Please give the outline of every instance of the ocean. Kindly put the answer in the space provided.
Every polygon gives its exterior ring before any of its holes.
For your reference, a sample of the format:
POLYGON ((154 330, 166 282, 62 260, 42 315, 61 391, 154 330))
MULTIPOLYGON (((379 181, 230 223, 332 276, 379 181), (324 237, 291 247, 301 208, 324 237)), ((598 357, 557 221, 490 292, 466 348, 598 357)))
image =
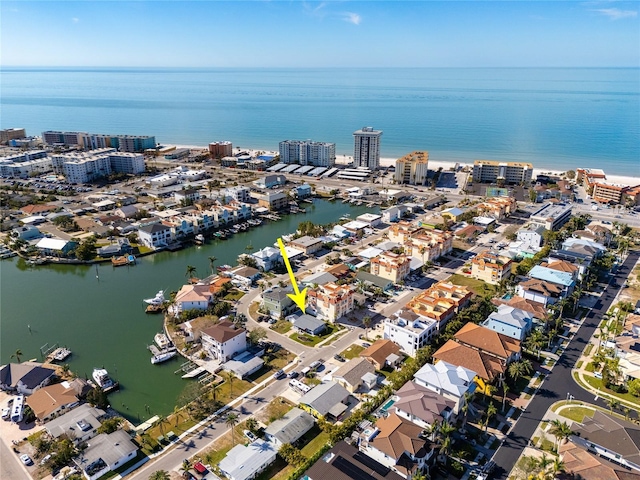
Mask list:
POLYGON ((37 135, 46 130, 70 130, 97 133, 154 135, 160 144, 207 145, 210 141, 230 140, 235 146, 277 151, 279 140, 306 139, 336 143, 337 154, 353 155, 353 131, 367 125, 383 131, 381 157, 398 157, 414 150, 428 150, 433 161, 470 161, 477 159, 532 162, 536 168, 573 169, 580 167, 604 168, 608 174, 640 176, 640 70, 631 68, 439 69, 236 69, 134 68, 1 68, 0 77, 2 87, 0 127, 26 127, 28 135, 37 135))

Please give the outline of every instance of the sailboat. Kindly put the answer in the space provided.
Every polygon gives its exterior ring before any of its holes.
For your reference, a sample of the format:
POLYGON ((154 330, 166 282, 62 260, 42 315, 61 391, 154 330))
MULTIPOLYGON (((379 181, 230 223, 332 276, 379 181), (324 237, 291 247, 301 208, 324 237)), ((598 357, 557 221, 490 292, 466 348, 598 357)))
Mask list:
POLYGON ((96 275, 96 279, 100 280, 99 279, 99 277, 98 266, 99 265, 95 264, 96 275))

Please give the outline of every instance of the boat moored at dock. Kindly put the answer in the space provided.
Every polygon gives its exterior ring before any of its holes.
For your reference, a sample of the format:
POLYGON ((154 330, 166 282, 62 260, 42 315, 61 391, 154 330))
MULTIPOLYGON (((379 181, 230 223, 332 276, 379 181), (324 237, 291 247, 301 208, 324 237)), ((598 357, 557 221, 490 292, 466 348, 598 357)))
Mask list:
POLYGON ((95 381, 96 385, 100 387, 103 391, 108 392, 119 388, 119 383, 113 380, 109 375, 106 369, 102 368, 94 368, 92 375, 93 380, 95 381))

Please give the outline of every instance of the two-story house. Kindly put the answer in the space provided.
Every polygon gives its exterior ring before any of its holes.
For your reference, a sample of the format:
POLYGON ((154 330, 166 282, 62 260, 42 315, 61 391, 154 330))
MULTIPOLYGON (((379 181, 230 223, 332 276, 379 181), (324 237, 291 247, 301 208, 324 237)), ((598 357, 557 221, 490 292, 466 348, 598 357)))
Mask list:
POLYGON ((529 312, 506 305, 500 305, 497 311, 491 313, 482 325, 494 331, 508 336, 520 341, 523 341, 531 330, 533 323, 533 315, 529 312))
POLYGON ((477 386, 474 380, 477 373, 463 366, 457 366, 444 361, 439 361, 434 364, 426 364, 415 373, 414 377, 415 383, 435 392, 454 402, 452 412, 457 415, 461 407, 466 401, 466 395, 471 394, 476 390, 477 386))
POLYGON ((201 341, 203 349, 211 358, 224 362, 232 358, 239 353, 243 352, 247 349, 246 330, 238 327, 229 321, 223 321, 213 326, 206 328, 201 331, 201 341))

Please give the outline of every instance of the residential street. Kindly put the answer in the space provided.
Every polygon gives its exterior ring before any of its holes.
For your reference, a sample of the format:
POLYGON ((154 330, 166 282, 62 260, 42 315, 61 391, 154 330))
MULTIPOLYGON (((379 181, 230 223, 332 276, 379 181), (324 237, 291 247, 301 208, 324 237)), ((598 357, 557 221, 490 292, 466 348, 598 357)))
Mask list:
MULTIPOLYGON (((594 403, 607 408, 605 403, 601 398, 596 401, 593 394, 581 388, 574 380, 572 376, 572 370, 601 320, 616 297, 620 287, 616 288, 608 287, 603 293, 600 299, 593 309, 588 313, 583 323, 554 367, 552 372, 545 380, 536 394, 529 403, 526 411, 520 417, 508 435, 506 441, 497 451, 493 458, 496 463, 495 479, 506 479, 546 412, 553 403, 566 398, 568 392, 577 400, 594 403)), ((618 285, 622 285, 640 256, 640 252, 632 250, 624 263, 618 269, 609 284, 614 280, 618 285)))

